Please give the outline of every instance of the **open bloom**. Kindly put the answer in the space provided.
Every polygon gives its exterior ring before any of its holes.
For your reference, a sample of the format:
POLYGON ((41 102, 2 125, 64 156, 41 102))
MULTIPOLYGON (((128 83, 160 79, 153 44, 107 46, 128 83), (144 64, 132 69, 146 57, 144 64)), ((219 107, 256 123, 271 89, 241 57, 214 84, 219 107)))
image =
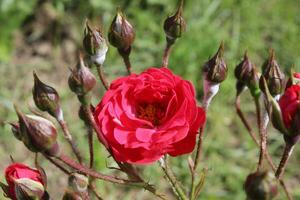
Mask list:
POLYGON ((19 199, 17 198, 16 189, 16 185, 23 186, 27 189, 30 190, 32 189, 33 191, 38 192, 37 188, 41 192, 40 196, 42 196, 43 195, 44 185, 43 179, 41 174, 38 170, 34 169, 31 168, 21 163, 14 163, 12 164, 6 168, 5 172, 5 176, 8 186, 8 194, 10 198, 14 200, 19 199))
POLYGON ((194 148, 198 129, 205 123, 205 114, 204 110, 196 105, 195 93, 193 85, 189 81, 183 80, 178 76, 174 75, 168 68, 150 68, 139 75, 135 74, 117 79, 113 82, 101 101, 96 108, 94 113, 94 117, 116 160, 123 162, 144 164, 153 162, 159 159, 165 154, 176 156, 192 152, 194 148))

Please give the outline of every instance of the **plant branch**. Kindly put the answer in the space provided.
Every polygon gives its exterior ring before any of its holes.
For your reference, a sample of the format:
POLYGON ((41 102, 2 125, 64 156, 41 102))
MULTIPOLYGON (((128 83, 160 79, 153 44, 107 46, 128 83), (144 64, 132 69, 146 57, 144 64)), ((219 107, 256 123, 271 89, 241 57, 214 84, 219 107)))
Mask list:
POLYGON ((168 41, 167 40, 166 46, 164 50, 162 65, 162 67, 168 67, 169 58, 171 50, 171 46, 174 44, 172 43, 168 41))
POLYGON ((109 86, 108 82, 105 76, 103 68, 103 65, 96 64, 96 68, 97 68, 98 75, 102 83, 106 90, 108 90, 109 86))
POLYGON ((70 173, 72 172, 68 172, 70 171, 68 170, 62 165, 54 159, 51 157, 45 154, 42 155, 49 161, 63 172, 68 175, 72 174, 70 173))
MULTIPOLYGON (((260 146, 259 140, 257 139, 255 135, 256 135, 253 131, 251 127, 249 122, 248 122, 241 109, 240 104, 240 96, 239 94, 236 98, 235 103, 236 111, 238 115, 246 129, 250 136, 257 146, 260 146)), ((288 200, 292 200, 293 199, 288 190, 285 183, 285 182, 281 179, 279 180, 280 184, 284 190, 285 193, 288 199, 288 200)), ((274 173, 275 171, 276 173, 276 167, 268 151, 266 151, 266 155, 265 155, 268 162, 274 173)))
POLYGON ((292 153, 294 148, 294 144, 293 144, 286 142, 285 149, 284 147, 284 152, 281 159, 280 163, 275 173, 275 177, 278 179, 282 179, 281 178, 285 170, 285 168, 292 153))
POLYGON ((66 122, 62 119, 57 119, 57 120, 60 125, 63 131, 64 135, 64 136, 69 144, 70 144, 71 148, 77 159, 81 164, 82 162, 82 157, 78 148, 77 147, 77 146, 74 141, 71 134, 70 133, 66 122))
POLYGON ((257 169, 257 171, 261 170, 263 162, 264 156, 265 158, 266 146, 267 140, 265 132, 263 127, 262 120, 262 111, 259 99, 259 97, 255 97, 254 99, 255 103, 257 118, 257 122, 260 138, 260 151, 258 164, 257 169))

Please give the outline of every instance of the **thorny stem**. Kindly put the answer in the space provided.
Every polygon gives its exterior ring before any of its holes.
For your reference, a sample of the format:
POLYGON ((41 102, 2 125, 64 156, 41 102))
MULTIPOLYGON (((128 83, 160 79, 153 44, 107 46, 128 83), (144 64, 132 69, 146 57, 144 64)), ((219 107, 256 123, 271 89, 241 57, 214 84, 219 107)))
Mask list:
POLYGON ((275 173, 275 177, 278 179, 282 179, 281 178, 284 172, 285 168, 292 153, 294 148, 294 144, 293 144, 286 142, 285 149, 284 147, 284 152, 281 159, 280 163, 275 173))
POLYGON ((79 162, 82 163, 82 157, 78 148, 77 147, 77 146, 74 141, 71 134, 70 133, 67 125, 65 121, 60 119, 57 119, 57 120, 61 127, 63 131, 64 135, 64 137, 65 137, 67 141, 70 145, 72 149, 72 150, 76 157, 79 162))
POLYGON ((171 50, 171 47, 173 43, 172 43, 168 41, 167 40, 166 46, 164 50, 163 60, 162 65, 162 67, 168 67, 169 58, 171 50))
POLYGON ((259 97, 255 97, 254 99, 255 103, 257 118, 257 122, 260 138, 260 151, 258 164, 257 169, 257 171, 261 170, 266 150, 266 146, 267 140, 265 132, 263 129, 261 109, 260 100, 259 102, 259 97))
POLYGON ((175 192, 176 195, 179 200, 188 200, 187 195, 186 197, 185 193, 178 182, 173 172, 169 166, 167 159, 167 157, 164 157, 159 160, 159 163, 162 169, 165 174, 165 176, 170 183, 172 187, 175 192))
POLYGON ((63 172, 68 175, 72 174, 67 170, 67 169, 54 159, 49 156, 48 156, 45 154, 42 155, 54 165, 58 168, 63 172))
POLYGON ((166 200, 162 195, 158 194, 153 186, 145 182, 136 181, 128 180, 117 177, 106 175, 96 171, 78 163, 67 156, 63 154, 60 155, 56 157, 56 158, 72 168, 77 170, 80 172, 90 176, 96 179, 99 179, 113 183, 122 185, 129 186, 141 187, 148 191, 152 193, 159 198, 163 200, 166 200))
POLYGON ((108 90, 109 86, 108 82, 106 78, 103 70, 103 66, 98 64, 96 64, 96 68, 97 68, 98 75, 102 83, 106 90, 108 90))
MULTIPOLYGON (((236 111, 247 131, 251 137, 254 142, 255 142, 257 146, 260 146, 259 140, 256 138, 255 134, 252 129, 249 123, 243 113, 240 107, 240 95, 237 95, 235 103, 236 111)), ((267 150, 265 155, 268 162, 274 173, 275 171, 276 173, 276 167, 268 151, 267 150)), ((288 199, 288 200, 292 200, 293 199, 288 190, 285 183, 281 178, 279 181, 288 199)))
POLYGON ((92 169, 90 169, 87 167, 78 163, 72 159, 65 155, 61 153, 62 154, 56 157, 56 158, 64 163, 70 167, 79 171, 80 172, 90 176, 97 179, 101 179, 106 181, 118 184, 128 184, 139 185, 139 182, 132 182, 132 181, 107 175, 97 172, 92 169))

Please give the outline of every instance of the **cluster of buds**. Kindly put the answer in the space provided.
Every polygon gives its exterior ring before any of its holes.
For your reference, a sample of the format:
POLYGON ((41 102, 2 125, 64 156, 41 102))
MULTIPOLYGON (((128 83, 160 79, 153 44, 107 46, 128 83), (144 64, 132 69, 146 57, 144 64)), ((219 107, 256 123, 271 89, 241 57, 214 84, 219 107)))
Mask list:
POLYGON ((228 69, 223 56, 224 50, 224 43, 222 42, 216 54, 211 58, 207 61, 203 67, 203 89, 204 87, 203 107, 206 108, 208 107, 212 99, 217 93, 219 89, 220 83, 224 81, 226 78, 228 73, 228 69))
POLYGON ((249 174, 245 182, 244 187, 245 191, 247 195, 247 199, 252 200, 271 200, 277 195, 278 191, 277 181, 272 173, 271 173, 267 171, 262 171, 264 172, 257 172, 249 174))
POLYGON ((180 4, 175 14, 171 16, 167 17, 168 18, 164 21, 164 25, 163 27, 166 35, 166 39, 168 43, 168 44, 172 44, 177 40, 175 39, 180 38, 185 31, 186 29, 186 23, 182 15, 183 11, 183 0, 181 0, 180 3, 180 4))
POLYGON ((12 131, 17 139, 22 141, 29 150, 33 152, 39 152, 44 153, 49 156, 55 156, 59 154, 59 147, 57 141, 57 132, 55 127, 53 123, 41 117, 32 115, 24 115, 15 105, 15 109, 19 119, 18 123, 11 123, 12 127, 12 131))

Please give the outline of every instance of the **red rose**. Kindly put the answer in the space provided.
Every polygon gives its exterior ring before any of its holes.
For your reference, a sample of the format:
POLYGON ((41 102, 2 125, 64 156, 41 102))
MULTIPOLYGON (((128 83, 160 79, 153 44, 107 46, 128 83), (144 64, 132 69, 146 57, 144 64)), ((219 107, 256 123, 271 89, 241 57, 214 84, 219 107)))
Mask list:
POLYGON ((42 176, 38 170, 34 169, 31 168, 23 164, 19 163, 13 163, 5 169, 5 177, 9 188, 9 192, 8 190, 11 199, 16 200, 15 186, 15 182, 14 180, 25 178, 32 179, 30 180, 36 181, 44 185, 42 178, 42 176))
POLYGON ((281 109, 283 120, 285 125, 288 129, 290 128, 295 115, 300 105, 300 98, 299 100, 300 94, 300 86, 298 85, 292 85, 285 90, 285 92, 281 98, 280 97, 279 104, 281 109))
POLYGON ((174 75, 168 68, 150 68, 139 75, 135 74, 117 79, 113 82, 94 112, 94 117, 116 160, 123 162, 144 164, 153 162, 159 159, 165 154, 169 154, 175 156, 192 152, 194 148, 198 129, 205 123, 205 114, 204 110, 196 105, 195 93, 193 85, 189 81, 183 80, 178 76, 174 75))

